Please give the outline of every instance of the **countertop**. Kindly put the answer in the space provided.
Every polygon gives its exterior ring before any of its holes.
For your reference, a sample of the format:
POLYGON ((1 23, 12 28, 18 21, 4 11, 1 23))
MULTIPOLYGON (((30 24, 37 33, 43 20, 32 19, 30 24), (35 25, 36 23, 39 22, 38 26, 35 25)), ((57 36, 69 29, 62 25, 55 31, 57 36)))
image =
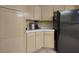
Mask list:
POLYGON ((35 32, 46 31, 54 31, 54 29, 38 29, 36 30, 28 30, 25 32, 35 32))

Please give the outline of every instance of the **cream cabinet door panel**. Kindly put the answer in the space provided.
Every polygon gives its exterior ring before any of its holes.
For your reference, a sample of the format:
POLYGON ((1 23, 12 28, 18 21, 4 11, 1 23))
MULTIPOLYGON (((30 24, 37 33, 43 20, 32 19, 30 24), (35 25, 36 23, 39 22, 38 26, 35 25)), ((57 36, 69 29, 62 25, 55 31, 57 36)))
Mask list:
POLYGON ((43 46, 43 44, 44 40, 43 42, 44 37, 43 32, 36 32, 36 50, 42 48, 43 46))
POLYGON ((54 48, 54 32, 45 32, 45 47, 52 48, 54 48))
POLYGON ((44 6, 40 7, 42 8, 42 20, 50 20, 48 21, 52 20, 53 12, 53 8, 50 4, 50 6, 44 6))
POLYGON ((30 53, 35 51, 35 32, 29 32, 31 33, 27 33, 27 52, 30 53))
POLYGON ((37 5, 38 6, 34 6, 34 16, 35 20, 41 20, 41 7, 37 5))
POLYGON ((31 18, 31 21, 34 17, 34 6, 33 5, 30 5, 26 6, 25 10, 26 8, 26 18, 30 20, 31 18))
POLYGON ((74 5, 65 5, 65 10, 71 10, 76 9, 74 5))
POLYGON ((54 5, 53 7, 54 9, 53 10, 55 11, 60 10, 58 11, 63 11, 64 9, 64 5, 54 5))

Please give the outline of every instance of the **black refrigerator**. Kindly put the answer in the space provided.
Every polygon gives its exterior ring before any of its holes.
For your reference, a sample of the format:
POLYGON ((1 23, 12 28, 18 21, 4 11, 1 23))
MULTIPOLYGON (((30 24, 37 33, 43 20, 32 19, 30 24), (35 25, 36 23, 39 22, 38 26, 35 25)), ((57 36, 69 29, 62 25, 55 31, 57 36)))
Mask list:
POLYGON ((55 11, 53 17, 53 29, 55 30, 54 35, 55 45, 54 43, 55 47, 55 50, 59 53, 79 53, 79 10, 77 9, 73 10, 66 10, 61 12, 59 11, 55 11))

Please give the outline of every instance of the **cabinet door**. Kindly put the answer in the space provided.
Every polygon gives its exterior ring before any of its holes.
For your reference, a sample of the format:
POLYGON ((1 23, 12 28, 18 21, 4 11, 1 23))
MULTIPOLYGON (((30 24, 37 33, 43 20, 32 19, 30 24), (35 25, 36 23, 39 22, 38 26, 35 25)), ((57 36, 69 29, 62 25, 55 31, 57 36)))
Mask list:
POLYGON ((75 8, 78 9, 79 9, 79 5, 75 5, 75 8))
POLYGON ((41 7, 37 5, 38 6, 34 6, 34 16, 35 20, 41 20, 41 7))
POLYGON ((45 47, 52 48, 54 48, 54 32, 45 32, 45 44, 44 42, 45 47))
POLYGON ((44 40, 43 42, 44 37, 43 32, 36 32, 36 50, 42 48, 43 46, 43 44, 44 40))
POLYGON ((26 7, 26 18, 30 20, 31 18, 31 21, 34 17, 34 6, 33 5, 29 5, 27 6, 26 7))
POLYGON ((30 53, 35 51, 35 32, 31 32, 27 33, 27 52, 30 53))
POLYGON ((48 21, 52 20, 53 12, 53 8, 50 4, 50 6, 41 6, 42 10, 42 20, 46 20, 44 21, 48 20, 48 21))
POLYGON ((76 9, 74 5, 65 5, 65 10, 71 10, 76 9))
POLYGON ((23 15, 21 14, 22 16, 19 16, 19 13, 22 13, 18 11, 14 11, 14 10, 9 10, 10 9, 2 8, 0 7, 0 52, 7 52, 8 54, 9 52, 26 52, 26 40, 25 40, 25 36, 24 35, 25 35, 25 29, 24 26, 26 26, 24 25, 24 18, 23 18, 23 15), (19 12, 19 13, 18 12, 19 12))
POLYGON ((53 7, 54 9, 53 10, 55 11, 60 10, 58 11, 63 11, 64 9, 64 5, 54 5, 53 7))

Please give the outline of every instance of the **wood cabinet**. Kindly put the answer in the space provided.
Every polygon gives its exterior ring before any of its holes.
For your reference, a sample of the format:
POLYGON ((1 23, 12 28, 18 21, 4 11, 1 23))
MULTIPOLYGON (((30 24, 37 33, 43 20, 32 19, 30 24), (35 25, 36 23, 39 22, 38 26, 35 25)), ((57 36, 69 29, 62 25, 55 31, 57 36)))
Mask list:
POLYGON ((12 10, 5 8, 0 7, 0 52, 2 52, 7 53, 5 52, 9 53, 13 52, 14 53, 22 52, 26 52, 26 41, 25 38, 26 40, 25 33, 25 20, 23 14, 20 14, 23 16, 19 16, 19 13, 23 13, 19 11, 12 10))
POLYGON ((62 5, 54 5, 53 8, 54 11, 58 11, 57 10, 61 11, 65 10, 64 7, 66 6, 62 5))
POLYGON ((57 10, 61 11, 66 10, 72 10, 76 8, 76 6, 74 5, 40 5, 42 6, 38 5, 25 5, 27 6, 22 5, 18 6, 20 5, 2 5, 2 7, 13 9, 22 11, 26 13, 26 19, 33 20, 37 20, 41 21, 39 20, 44 21, 51 21, 52 20, 53 12, 53 11, 57 11, 57 10))
POLYGON ((27 19, 32 20, 41 20, 41 7, 38 5, 29 5, 31 6, 26 6, 26 11, 27 17, 26 15, 27 19))
POLYGON ((44 47, 50 48, 54 48, 54 32, 46 32, 44 33, 45 37, 44 42, 44 47))
POLYGON ((26 7, 26 19, 33 20, 34 16, 34 6, 33 5, 29 5, 27 6, 26 7))
POLYGON ((35 7, 34 5, 34 19, 37 20, 41 20, 41 6, 40 5, 36 5, 35 7))
POLYGON ((79 5, 75 5, 75 8, 78 9, 79 9, 79 5))
POLYGON ((42 32, 36 32, 36 50, 42 48, 43 47, 44 37, 44 33, 42 32))
POLYGON ((27 32, 27 53, 30 53, 35 51, 36 50, 35 47, 35 32, 27 32))
POLYGON ((53 12, 53 8, 50 4, 50 6, 45 5, 47 6, 41 6, 42 10, 41 12, 42 14, 41 18, 42 16, 42 20, 47 21, 48 21, 52 20, 53 12))
POLYGON ((27 40, 26 38, 27 42, 27 53, 30 53, 36 51, 41 48, 44 47, 50 48, 54 48, 54 32, 52 31, 37 31, 33 32, 27 32, 27 40))
POLYGON ((43 32, 27 32, 27 52, 31 52, 30 53, 35 51, 43 47, 43 39, 44 35, 43 37, 43 32))
POLYGON ((72 10, 77 8, 73 5, 65 5, 65 10, 72 10))
POLYGON ((70 10, 76 9, 75 5, 44 5, 46 6, 41 6, 41 17, 42 21, 51 21, 52 20, 53 12, 59 10, 59 11, 70 10))
POLYGON ((43 22, 43 20, 46 21, 52 21, 53 12, 59 10, 59 11, 63 11, 64 9, 64 5, 48 5, 44 6, 41 6, 42 10, 41 8, 42 12, 41 10, 42 16, 41 17, 43 22))

